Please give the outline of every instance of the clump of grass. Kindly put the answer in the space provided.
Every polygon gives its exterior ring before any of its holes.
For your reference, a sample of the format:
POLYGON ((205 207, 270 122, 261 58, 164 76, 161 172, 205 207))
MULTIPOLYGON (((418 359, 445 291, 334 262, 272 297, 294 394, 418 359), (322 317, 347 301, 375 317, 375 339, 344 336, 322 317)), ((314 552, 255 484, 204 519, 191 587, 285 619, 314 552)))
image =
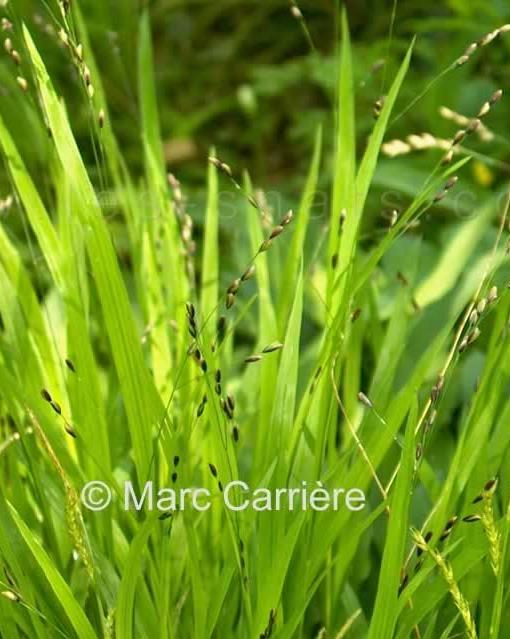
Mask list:
POLYGON ((452 599, 460 614, 465 626, 466 634, 469 639, 477 639, 478 636, 474 620, 470 610, 470 606, 461 592, 451 567, 441 554, 436 549, 432 548, 420 532, 415 530, 413 533, 413 538, 418 548, 429 556, 436 565, 442 577, 446 583, 452 599))
POLYGON ((496 523, 493 506, 493 499, 498 483, 496 479, 487 482, 482 493, 474 499, 474 503, 482 502, 482 510, 480 515, 474 515, 477 521, 480 521, 482 525, 489 544, 490 560, 491 566, 495 576, 498 577, 501 570, 502 540, 501 534, 496 523))
MULTIPOLYGON (((413 62, 410 47, 391 85, 379 87, 372 133, 365 148, 358 134, 370 120, 370 105, 354 106, 356 58, 345 13, 341 19, 333 155, 321 145, 333 132, 319 129, 300 201, 271 210, 266 195, 251 187, 249 177, 210 152, 205 213, 192 207, 193 195, 165 166, 162 130, 169 121, 158 114, 149 14, 140 16, 138 57, 140 165, 136 178, 117 138, 79 3, 60 2, 58 14, 36 21, 45 34, 59 34, 60 47, 78 78, 89 117, 93 162, 72 133, 75 114, 56 93, 38 48, 12 11, 2 21, 10 65, 34 100, 23 98, 23 124, 49 130, 44 149, 51 160, 44 181, 33 180, 8 126, 0 119, 0 141, 11 181, 6 210, 16 205, 26 240, 2 218, 0 228, 0 505, 0 561, 7 577, 2 589, 0 636, 95 637, 271 638, 360 635, 373 639, 431 636, 457 623, 443 589, 429 588, 427 569, 437 566, 471 639, 477 636, 474 616, 457 583, 487 570, 497 577, 496 597, 473 595, 481 620, 495 618, 491 639, 506 637, 504 568, 508 533, 493 509, 494 484, 485 485, 479 511, 456 517, 465 488, 487 459, 500 472, 510 442, 502 421, 508 418, 506 383, 508 297, 499 280, 503 278, 505 211, 491 254, 484 248, 498 210, 491 200, 469 220, 454 221, 447 238, 431 242, 419 223, 463 181, 468 137, 490 141, 486 117, 503 95, 496 91, 472 118, 442 108, 441 115, 459 128, 447 141, 423 134, 384 144, 403 82, 413 62), (266 512, 226 509, 223 499, 230 481, 246 482, 250 488, 297 489, 307 482, 322 489, 356 487, 367 496, 364 510, 266 512), (380 152, 394 156, 436 147, 443 156, 406 206, 392 205, 381 235, 371 234, 372 191, 380 152), (139 491, 147 479, 168 490, 211 486, 211 508, 203 513, 124 511, 122 483, 128 477, 139 491), (100 479, 111 487, 112 501, 105 513, 83 512, 78 495, 85 482, 100 479), (233 190, 239 218, 224 229, 236 243, 226 275, 219 181, 233 190), (478 391, 464 403, 464 381, 472 353, 483 360, 478 391), (333 190, 321 230, 312 215, 315 199, 326 182, 333 190), (409 525, 427 508, 423 532, 412 535, 416 549, 405 559, 409 525), (105 187, 115 194, 117 216, 105 216, 99 191, 105 187), (458 543, 459 536, 475 534, 480 521, 489 543, 458 543), (39 251, 45 264, 36 273, 26 259, 39 251), (426 259, 417 253, 417 234, 426 259), (42 272, 46 288, 37 287, 42 272)), ((307 7, 290 2, 290 16, 299 22, 314 52, 313 65, 323 64, 307 27, 307 7)), ((469 46, 451 69, 457 68, 509 29, 505 26, 469 46)), ((247 495, 238 483, 236 505, 247 495)))

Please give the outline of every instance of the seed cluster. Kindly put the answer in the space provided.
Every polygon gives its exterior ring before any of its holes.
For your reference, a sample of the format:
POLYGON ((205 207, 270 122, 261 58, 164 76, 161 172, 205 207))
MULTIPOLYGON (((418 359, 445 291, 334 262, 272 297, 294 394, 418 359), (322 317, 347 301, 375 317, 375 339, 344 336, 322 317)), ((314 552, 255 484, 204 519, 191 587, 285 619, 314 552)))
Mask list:
POLYGON ((260 354, 254 354, 249 356, 245 358, 245 363, 249 364, 252 363, 256 363, 262 360, 265 355, 276 352, 282 349, 284 345, 280 342, 274 342, 264 348, 260 354))
POLYGON ((209 469, 212 476, 216 481, 217 479, 217 485, 220 492, 223 492, 223 485, 219 477, 218 471, 216 466, 212 463, 209 463, 209 469))
POLYGON ((174 455, 173 462, 174 470, 171 475, 172 483, 176 483, 178 479, 177 467, 178 467, 180 461, 180 457, 176 455, 175 457, 174 455))
MULTIPOLYGON (((236 297, 243 283, 251 279, 255 274, 255 266, 252 262, 242 274, 240 278, 236 278, 227 289, 225 306, 228 311, 235 303, 236 297)), ((260 254, 269 250, 272 245, 274 240, 283 233, 285 229, 291 222, 293 218, 293 211, 288 211, 276 226, 274 226, 269 235, 261 244, 254 259, 260 254)))
POLYGON ((463 54, 459 57, 455 63, 457 67, 461 67, 467 63, 476 51, 492 43, 499 35, 503 35, 510 31, 510 24, 506 24, 501 27, 485 34, 480 40, 471 43, 466 49, 463 54))
POLYGON ((494 105, 500 101, 503 95, 503 91, 501 89, 494 92, 490 98, 490 99, 484 102, 477 116, 468 122, 465 128, 460 128, 456 133, 452 141, 451 146, 447 153, 442 160, 442 164, 449 164, 452 160, 454 153, 454 151, 466 138, 479 130, 482 124, 482 119, 488 115, 494 105))
POLYGON ((298 6, 296 1, 294 0, 290 0, 290 7, 291 15, 296 19, 300 21, 304 19, 302 12, 298 6))
MULTIPOLYGON (((69 51, 71 59, 81 78, 85 89, 90 100, 92 101, 95 95, 95 90, 91 71, 84 59, 84 49, 83 44, 75 41, 69 25, 68 17, 70 10, 70 3, 66 0, 60 0, 59 4, 63 20, 63 25, 60 29, 57 34, 62 46, 69 51)), ((97 113, 97 121, 99 129, 103 129, 105 125, 106 115, 105 111, 101 108, 97 113)))
POLYGON ((18 50, 16 49, 12 38, 14 34, 13 29, 13 24, 6 18, 2 18, 2 30, 9 33, 9 36, 4 39, 4 49, 18 70, 19 75, 17 75, 16 80, 19 87, 23 92, 28 92, 29 86, 27 79, 22 74, 20 70, 22 66, 22 57, 18 50))
POLYGON ((430 546, 426 538, 418 531, 413 531, 413 538, 418 548, 432 558, 446 583, 453 600, 463 620, 467 633, 468 639, 477 639, 477 633, 476 626, 467 601, 460 590, 451 567, 449 563, 444 558, 440 552, 430 546))
POLYGON ((446 152, 442 160, 443 165, 450 164, 455 154, 461 152, 461 145, 468 136, 476 133, 482 141, 487 142, 493 140, 494 136, 482 121, 489 113, 495 104, 500 101, 503 95, 502 90, 498 90, 486 101, 482 105, 476 117, 470 118, 456 113, 446 107, 440 107, 441 116, 452 121, 460 127, 451 140, 439 138, 428 132, 408 135, 405 140, 395 139, 382 145, 382 151, 386 156, 393 158, 408 154, 414 151, 421 151, 433 149, 438 149, 446 152))
POLYGON ((461 341, 458 350, 460 354, 464 352, 481 336, 481 331, 478 325, 483 318, 487 311, 498 299, 498 290, 497 286, 493 286, 489 291, 487 297, 481 299, 471 313, 466 334, 461 341))
POLYGON ((387 156, 391 158, 409 154, 413 151, 420 151, 432 149, 438 149, 446 151, 450 149, 451 144, 451 140, 441 139, 436 137, 429 133, 424 133, 420 134, 412 134, 406 137, 405 141, 398 139, 393 140, 382 145, 382 152, 387 156))
POLYGON ((227 289, 225 306, 228 311, 234 305, 236 296, 238 293, 243 283, 253 278, 255 274, 256 269, 254 264, 251 264, 243 273, 240 278, 236 278, 227 289))
POLYGON ((442 190, 438 192, 435 196, 433 200, 434 203, 437 203, 441 201, 446 197, 450 190, 454 188, 458 182, 458 176, 454 176, 449 179, 442 189, 442 190))
MULTIPOLYGON (((473 120, 452 110, 445 106, 441 106, 439 109, 439 113, 444 119, 452 122, 463 129, 473 126, 473 120)), ((476 128, 475 132, 482 142, 490 142, 494 140, 495 136, 493 132, 480 120, 476 128)))
POLYGON ((502 538, 495 517, 493 507, 493 499, 499 481, 495 478, 490 480, 486 483, 482 492, 473 500, 473 504, 482 503, 482 510, 480 514, 471 515, 474 521, 480 521, 482 525, 489 544, 490 563, 495 576, 499 575, 501 569, 502 549, 502 538))
POLYGON ((276 624, 276 609, 271 609, 269 617, 268 623, 263 633, 261 634, 259 639, 269 639, 272 635, 274 631, 276 624))
MULTIPOLYGON (((494 515, 492 503, 499 480, 495 478, 488 481, 480 494, 476 496, 472 503, 477 504, 482 503, 481 513, 470 513, 462 517, 461 522, 468 524, 481 522, 489 544, 491 567, 497 577, 501 568, 502 546, 502 538, 494 515)), ((437 549, 432 549, 430 544, 434 535, 432 531, 428 531, 424 536, 414 530, 413 535, 416 546, 416 559, 415 572, 419 571, 423 564, 423 557, 424 553, 430 554, 438 565, 437 558, 442 556, 437 549), (436 554, 435 558, 432 553, 436 554)), ((455 527, 459 522, 459 517, 455 515, 448 520, 439 537, 439 543, 446 541, 452 533, 455 527)), ((399 589, 399 595, 403 592, 409 581, 409 574, 405 570, 399 589)))
POLYGON ((384 105, 386 101, 386 96, 380 96, 375 102, 373 106, 373 115, 375 120, 379 119, 379 118, 384 107, 384 105))
POLYGON ((172 193, 172 200, 175 214, 177 218, 180 228, 180 234, 183 247, 182 250, 185 261, 188 279, 191 287, 194 288, 195 282, 194 258, 196 251, 196 244, 193 238, 193 221, 190 215, 186 211, 186 200, 183 194, 180 182, 173 174, 169 173, 167 177, 172 193))
MULTIPOLYGON (((45 434, 39 423, 31 411, 28 411, 28 416, 32 424, 34 430, 49 458, 63 485, 65 494, 65 502, 66 520, 69 534, 79 555, 83 562, 89 578, 93 582, 95 570, 93 561, 80 508, 80 499, 74 487, 68 477, 51 444, 45 434)), ((51 397, 47 390, 43 389, 41 393, 44 399, 51 402, 51 397)))
POLYGON ((66 433, 74 438, 78 437, 74 428, 62 413, 62 409, 59 403, 54 400, 51 395, 46 389, 41 389, 41 396, 51 407, 56 414, 63 420, 66 433))

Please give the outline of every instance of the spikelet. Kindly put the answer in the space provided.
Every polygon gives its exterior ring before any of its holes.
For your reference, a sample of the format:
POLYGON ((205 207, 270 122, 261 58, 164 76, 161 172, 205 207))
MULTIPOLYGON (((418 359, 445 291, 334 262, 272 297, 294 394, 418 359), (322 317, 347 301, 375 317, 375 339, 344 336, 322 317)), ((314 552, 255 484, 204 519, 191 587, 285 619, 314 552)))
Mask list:
POLYGON ((468 639, 477 639, 477 630, 468 603, 462 594, 456 581, 451 567, 440 553, 430 546, 428 542, 419 531, 414 530, 412 534, 415 543, 418 549, 430 556, 438 568, 447 585, 455 605, 459 611, 465 625, 468 639))
POLYGON ((418 135, 414 134, 408 135, 405 141, 396 139, 388 142, 382 145, 382 152, 388 157, 393 158, 409 154, 414 151, 421 151, 435 149, 446 151, 450 150, 451 144, 450 140, 438 138, 429 133, 423 133, 418 135))
POLYGON ((497 484, 497 480, 492 480, 485 485, 483 493, 483 508, 480 516, 482 525, 489 544, 490 563, 495 576, 497 577, 501 569, 502 543, 502 538, 495 519, 493 507, 493 499, 497 484))
POLYGON ((113 607, 109 612, 105 624, 104 635, 104 639, 114 639, 115 635, 115 610, 113 607))
POLYGON ((439 115, 446 120, 452 122, 461 128, 466 129, 471 133, 476 133, 482 142, 492 142, 494 139, 494 133, 488 129, 482 121, 478 118, 469 118, 445 106, 441 106, 439 109, 439 115))
POLYGON ((27 413, 35 432, 62 482, 64 489, 66 502, 65 506, 68 531, 78 553, 82 560, 90 580, 94 582, 94 566, 92 556, 88 542, 80 506, 80 499, 77 492, 72 485, 54 450, 34 414, 27 408, 27 413))

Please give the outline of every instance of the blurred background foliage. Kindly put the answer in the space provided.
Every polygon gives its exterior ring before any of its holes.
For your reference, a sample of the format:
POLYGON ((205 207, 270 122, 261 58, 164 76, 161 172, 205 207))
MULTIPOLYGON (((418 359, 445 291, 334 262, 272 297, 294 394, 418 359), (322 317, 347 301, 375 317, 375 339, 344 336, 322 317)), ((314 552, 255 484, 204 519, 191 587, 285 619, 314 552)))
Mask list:
MULTIPOLYGON (((338 6, 334 0, 300 1, 313 47, 285 0, 155 0, 151 2, 80 0, 80 6, 86 22, 107 95, 112 123, 132 174, 143 190, 143 160, 137 80, 138 21, 141 10, 148 6, 151 15, 160 115, 167 169, 179 178, 185 190, 199 241, 205 204, 205 177, 208 152, 211 148, 239 174, 248 169, 254 184, 263 190, 276 215, 298 203, 312 154, 318 124, 324 129, 324 150, 319 193, 314 204, 309 242, 310 255, 318 254, 330 213, 331 168, 334 150, 334 112, 338 62, 338 6)), ((497 88, 509 89, 510 35, 502 36, 473 56, 468 64, 441 76, 473 41, 510 20, 510 8, 505 0, 444 0, 434 4, 413 0, 353 0, 346 2, 354 46, 358 156, 363 151, 374 120, 374 103, 385 93, 414 34, 418 35, 411 68, 400 96, 387 140, 427 131, 442 139, 452 137, 459 127, 439 115, 441 105, 472 117, 497 88)), ((463 171, 461 187, 426 216, 416 234, 424 240, 424 278, 449 235, 452 226, 479 207, 491 192, 499 194, 510 173, 508 122, 510 118, 510 101, 503 99, 490 114, 486 124, 498 134, 488 143, 471 136, 468 145, 476 157, 463 171)), ((93 117, 79 76, 59 38, 52 1, 16 0, 15 13, 28 22, 51 74, 66 103, 80 148, 99 187, 90 132, 93 117)), ((393 210, 402 211, 441 157, 441 150, 413 152, 398 158, 382 157, 364 216, 363 236, 369 242, 379 239, 386 229, 393 210)), ((38 184, 44 185, 51 201, 48 164, 52 150, 37 106, 29 94, 22 101, 16 79, 19 72, 7 54, 0 56, 0 111, 7 122, 38 184)), ((220 214, 226 278, 238 270, 236 257, 244 252, 243 224, 235 224, 241 208, 230 183, 223 183, 220 214)), ((116 230, 116 242, 122 254, 123 222, 113 203, 105 211, 116 230)), ((9 230, 24 232, 12 208, 0 214, 14 216, 9 230)), ((0 198, 11 192, 6 173, 2 172, 0 198)), ((398 266, 409 252, 403 249, 395 260, 398 266)), ((321 271, 315 284, 320 288, 321 271)))
MULTIPOLYGON (((203 184, 204 160, 211 145, 236 168, 248 168, 255 182, 265 188, 298 189, 310 158, 316 124, 325 125, 327 149, 330 157, 333 125, 331 116, 336 79, 337 12, 335 0, 303 0, 300 5, 317 51, 311 51, 298 22, 292 18, 287 0, 220 0, 157 0, 148 3, 81 0, 80 5, 85 16, 106 88, 114 126, 135 176, 141 169, 136 68, 138 15, 143 4, 151 9, 161 119, 167 164, 188 185, 203 184)), ((401 111, 473 41, 510 19, 510 8, 504 0, 444 0, 434 4, 411 0, 397 3, 393 42, 388 46, 393 0, 352 0, 346 3, 355 47, 359 144, 363 146, 373 121, 372 103, 384 93, 414 33, 418 36, 412 69, 399 102, 401 111)), ((428 130, 441 137, 451 135, 455 126, 439 118, 438 107, 443 104, 468 115, 478 111, 481 99, 498 88, 507 89, 510 38, 502 38, 465 66, 437 83, 389 132, 396 137, 428 130)), ((74 127, 84 149, 88 141, 89 113, 76 72, 60 45, 45 1, 16 0, 19 16, 32 16, 30 26, 73 116, 74 127)), ((32 156, 35 168, 44 161, 44 144, 33 145, 33 138, 22 139, 26 126, 19 102, 12 61, 4 54, 0 64, 2 111, 9 115, 9 123, 32 156)), ((498 130, 504 129, 510 107, 508 103, 491 116, 491 125, 498 130)), ((405 166, 423 166, 421 155, 405 159, 405 166)), ((494 146, 489 153, 503 160, 507 150, 494 146)))

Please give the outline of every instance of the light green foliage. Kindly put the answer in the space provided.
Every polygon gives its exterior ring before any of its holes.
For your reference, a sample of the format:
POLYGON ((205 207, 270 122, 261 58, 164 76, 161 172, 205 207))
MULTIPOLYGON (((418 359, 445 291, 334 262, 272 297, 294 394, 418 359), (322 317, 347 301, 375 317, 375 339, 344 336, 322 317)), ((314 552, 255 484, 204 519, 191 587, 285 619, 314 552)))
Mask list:
MULTIPOLYGON (((6 217, 0 220, 0 636, 6 639, 107 638, 128 639, 304 639, 308 637, 397 639, 457 636, 471 619, 480 638, 505 639, 510 635, 508 549, 509 545, 510 357, 506 210, 499 195, 474 206, 469 220, 453 219, 433 243, 426 232, 442 205, 452 211, 454 205, 437 197, 451 178, 470 170, 469 153, 446 166, 434 156, 416 172, 392 174, 380 151, 406 102, 405 86, 413 72, 414 44, 406 43, 376 122, 367 127, 366 104, 357 112, 358 69, 346 13, 338 12, 340 41, 334 64, 334 137, 329 140, 324 126, 308 127, 312 149, 294 213, 267 205, 243 167, 226 165, 218 148, 203 160, 204 211, 186 211, 185 186, 165 174, 166 96, 159 95, 150 14, 144 10, 137 24, 136 81, 140 177, 135 178, 111 121, 97 59, 89 40, 87 15, 74 2, 56 18, 69 42, 62 50, 78 79, 90 118, 90 149, 75 136, 74 120, 31 30, 13 18, 28 80, 26 135, 48 129, 46 181, 38 181, 0 106, 0 146, 24 235, 6 217), (366 494, 364 509, 265 511, 227 509, 223 490, 236 479, 253 488, 357 488, 366 494), (210 511, 173 508, 171 514, 124 508, 126 480, 138 495, 148 479, 158 488, 206 487, 212 495, 210 511), (391 224, 367 239, 374 187, 389 181, 401 185, 409 200, 391 224), (112 501, 106 510, 97 513, 77 503, 83 486, 94 479, 110 486, 112 501), (325 184, 330 192, 328 218, 318 233, 313 204, 325 184), (235 218, 222 219, 223 194, 234 194, 235 218), (419 529, 429 545, 417 554, 410 528, 419 529), (110 218, 104 194, 114 195, 117 216, 110 218), (191 217, 203 230, 191 238, 191 217)), ((239 490, 229 493, 237 507, 246 496, 239 490)))

